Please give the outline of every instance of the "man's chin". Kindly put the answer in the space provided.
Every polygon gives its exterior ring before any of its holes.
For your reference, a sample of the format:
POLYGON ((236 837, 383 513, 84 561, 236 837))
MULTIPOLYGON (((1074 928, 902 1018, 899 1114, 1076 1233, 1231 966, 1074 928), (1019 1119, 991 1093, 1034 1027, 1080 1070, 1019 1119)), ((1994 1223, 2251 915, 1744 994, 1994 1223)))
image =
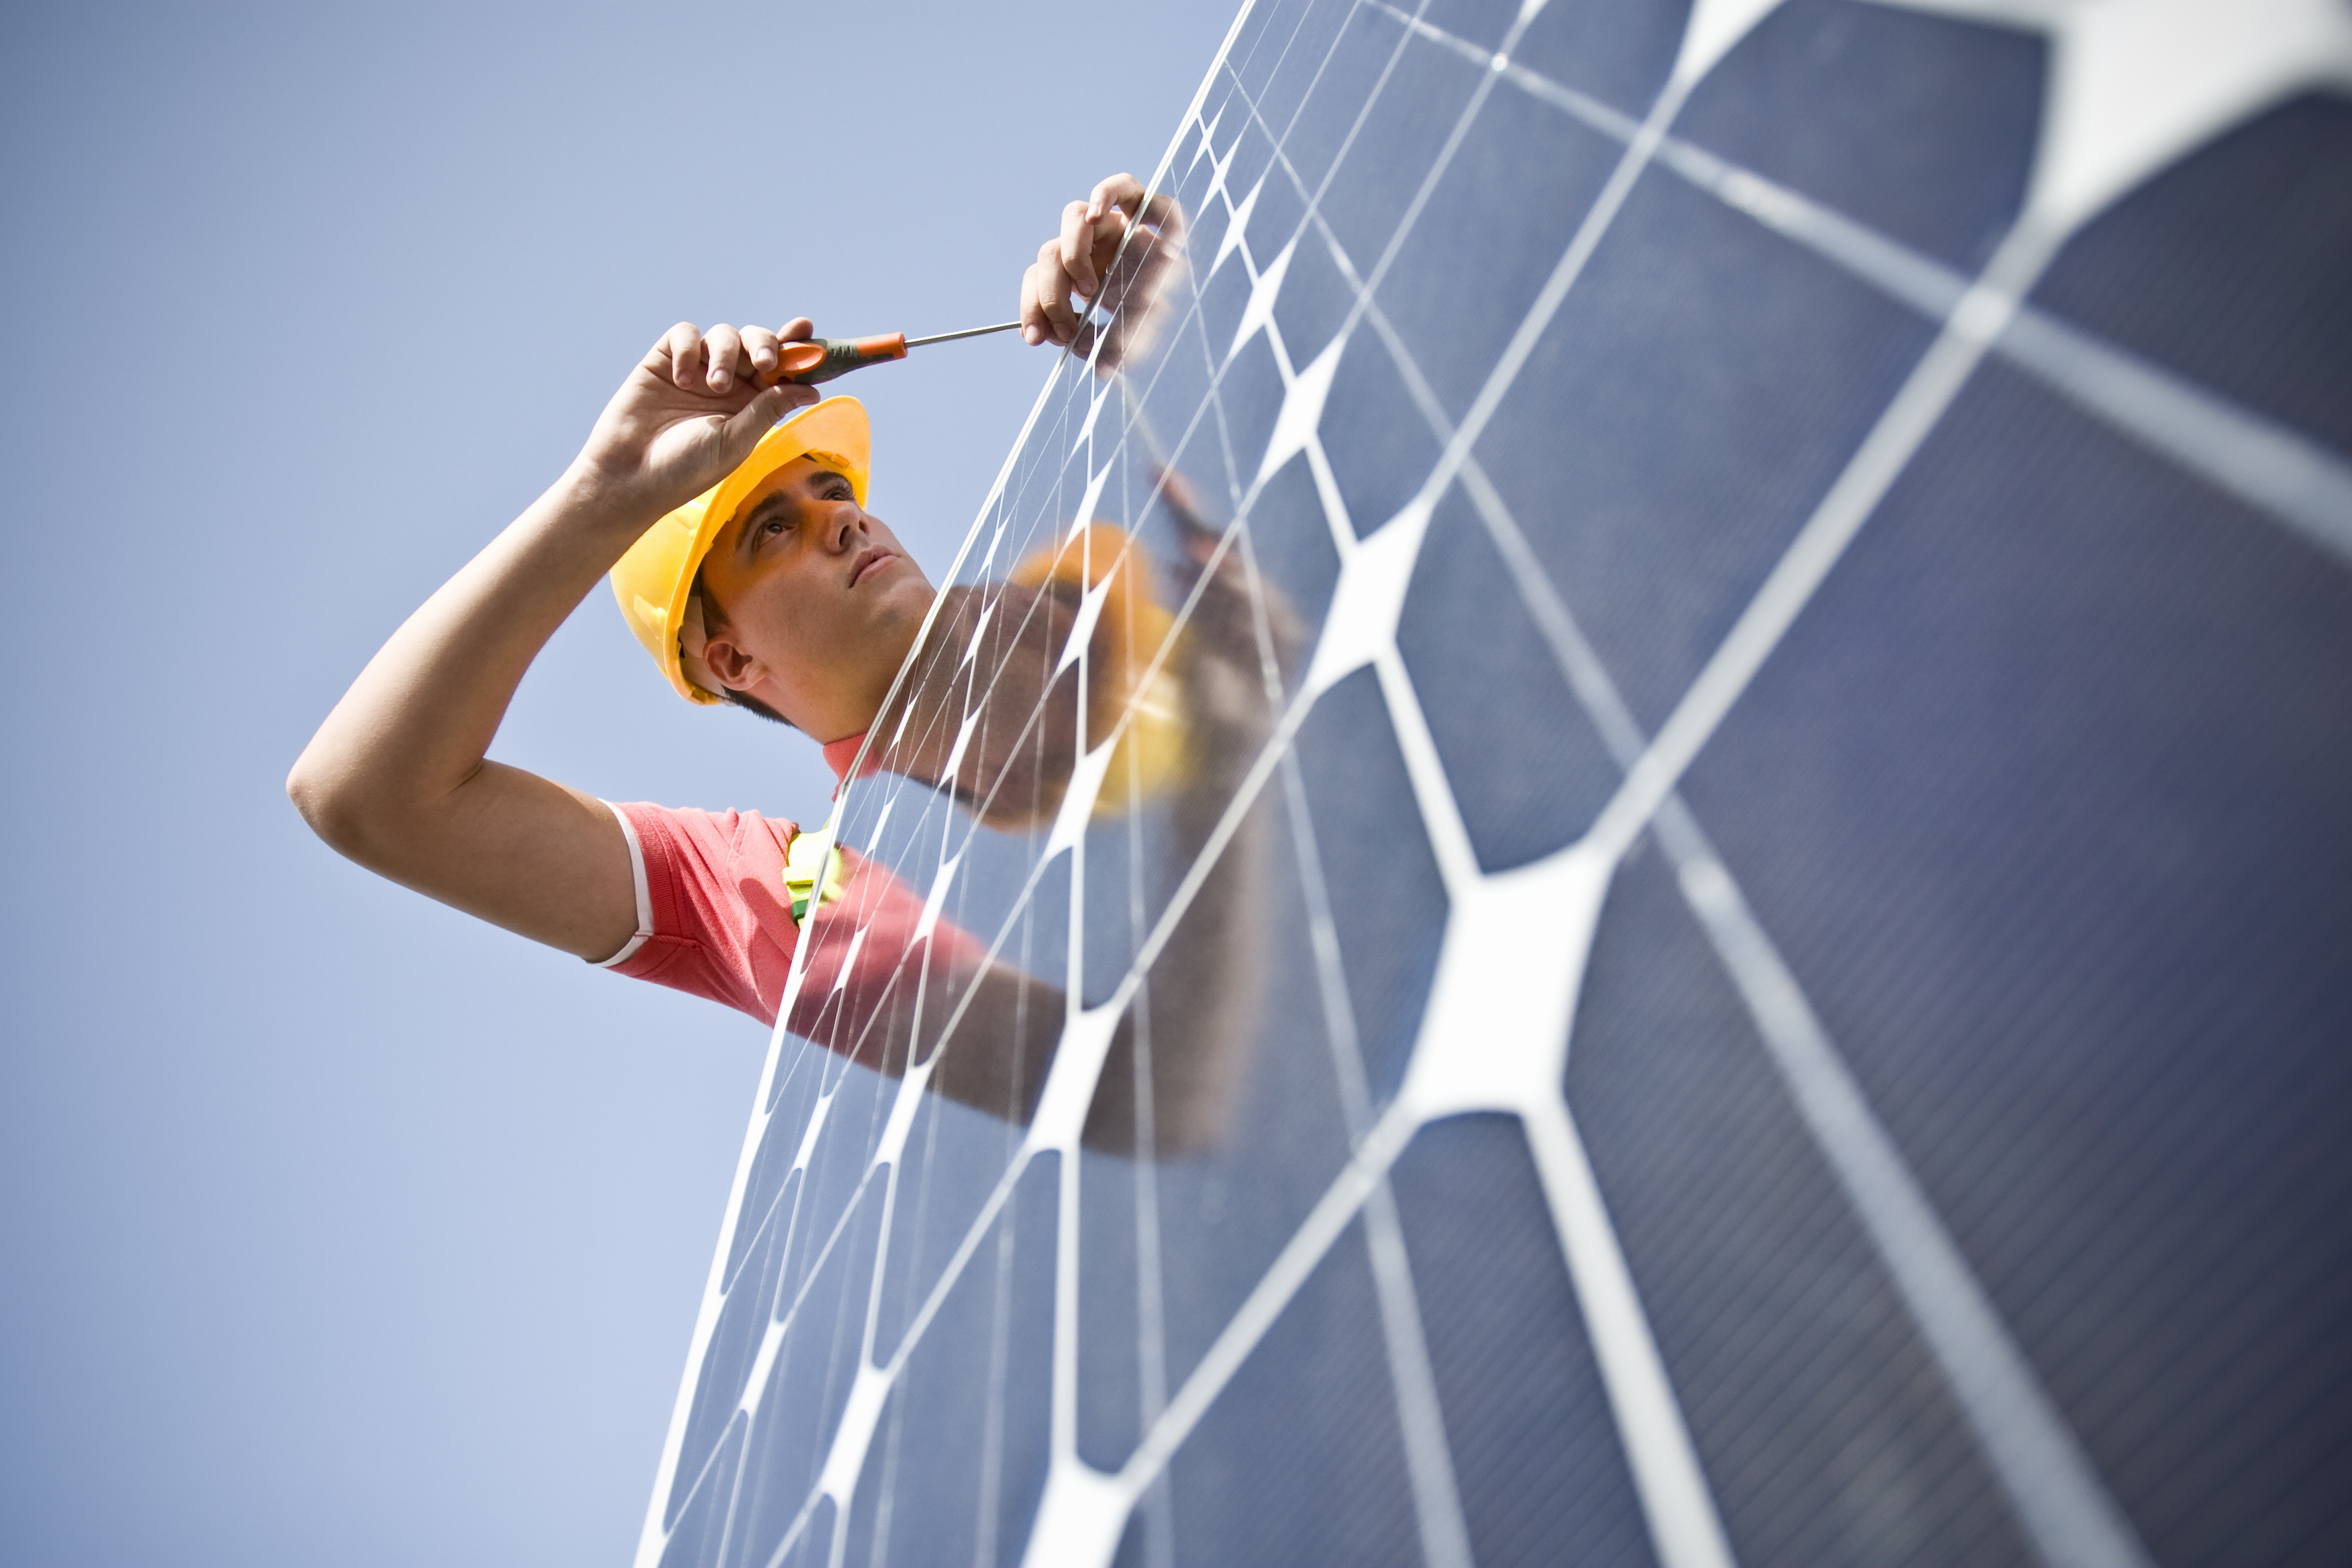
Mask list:
POLYGON ((893 623, 903 623, 909 642, 936 598, 935 590, 909 565, 905 565, 893 573, 894 580, 882 584, 887 591, 879 597, 886 619, 893 623))
POLYGON ((889 592, 876 596, 868 622, 873 646, 889 648, 892 673, 912 647, 936 595, 920 577, 909 572, 905 584, 890 584, 889 592))

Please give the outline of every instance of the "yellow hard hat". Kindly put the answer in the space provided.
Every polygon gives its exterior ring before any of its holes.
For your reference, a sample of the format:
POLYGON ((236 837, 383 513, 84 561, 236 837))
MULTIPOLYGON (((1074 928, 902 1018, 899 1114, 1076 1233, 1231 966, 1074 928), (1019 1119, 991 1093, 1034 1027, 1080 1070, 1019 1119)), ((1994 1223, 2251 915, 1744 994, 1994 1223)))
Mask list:
POLYGON ((1087 734, 1090 738, 1106 731, 1130 709, 1127 725, 1113 751, 1095 815, 1108 817, 1126 811, 1131 788, 1148 797, 1182 779, 1187 737, 1184 692, 1169 659, 1151 668, 1174 626, 1173 616, 1159 602, 1144 550, 1118 526, 1097 520, 1025 558, 1009 575, 1013 583, 1034 588, 1059 583, 1086 591, 1109 578, 1095 633, 1100 658, 1090 680, 1087 734))
POLYGON ((800 411, 765 433, 748 458, 718 485, 655 522, 613 569, 609 578, 625 621, 675 689, 690 701, 709 705, 723 700, 688 680, 681 663, 680 635, 692 586, 709 546, 746 498, 774 471, 803 455, 818 458, 847 477, 861 509, 867 497, 870 433, 865 408, 856 398, 838 395, 800 411))

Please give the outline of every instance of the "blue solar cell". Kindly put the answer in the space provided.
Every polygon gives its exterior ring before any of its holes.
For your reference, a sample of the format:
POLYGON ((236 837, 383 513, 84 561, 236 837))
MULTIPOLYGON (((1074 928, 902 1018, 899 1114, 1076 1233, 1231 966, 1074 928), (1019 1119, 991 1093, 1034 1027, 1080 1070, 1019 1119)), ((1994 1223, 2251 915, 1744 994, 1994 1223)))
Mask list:
POLYGON ((2213 38, 2151 53, 2130 5, 1965 20, 1940 7, 1793 0, 1752 17, 1675 5, 1284 3, 1251 8, 1154 182, 1183 208, 1157 253, 1182 263, 1113 289, 1115 356, 1057 364, 902 684, 840 826, 869 866, 802 957, 834 965, 856 940, 921 947, 794 1015, 698 1343, 645 1562, 1045 1563, 2336 1561, 2351 1553, 2351 1210, 2352 744, 2352 113, 2264 24, 2166 12, 2213 38))
POLYGON ((671 1523, 671 1532, 659 1559, 660 1568, 710 1568, 720 1561, 727 1514, 741 1458, 747 1428, 740 1416, 730 1426, 715 1461, 698 1478, 688 1506, 671 1523))
POLYGON ((775 1076, 767 1110, 770 1119, 754 1158, 740 1206, 743 1221, 736 1226, 721 1287, 730 1289, 745 1252, 790 1176, 808 1116, 814 1107, 822 1061, 812 1052, 795 1053, 775 1076))
MULTIPOLYGON (((1328 520, 1307 458, 1302 454, 1293 458, 1266 480, 1249 514, 1246 543, 1254 566, 1269 588, 1268 597, 1288 614, 1300 648, 1309 647, 1323 623, 1336 588, 1340 566, 1328 520)), ((1284 671, 1286 685, 1294 693, 1304 673, 1302 658, 1292 658, 1284 671)))
POLYGON ((1237 204, 1268 176, 1275 149, 1272 132, 1251 110, 1245 91, 1237 91, 1227 117, 1211 142, 1224 170, 1224 187, 1229 199, 1237 204))
POLYGON ((1279 6, 1272 12, 1265 40, 1236 72, 1240 86, 1262 122, 1279 142, 1296 122, 1306 97, 1328 69, 1340 32, 1350 16, 1348 8, 1325 3, 1279 6))
POLYGON ((1295 742, 1300 787, 1327 897, 1356 1033, 1375 1100, 1385 1100, 1400 1083, 1435 969, 1448 902, 1438 867, 1414 804, 1412 787, 1373 672, 1365 669, 1351 676, 1319 697, 1295 742))
POLYGON ((1256 479, 1276 415, 1283 402, 1284 382, 1264 333, 1253 333, 1227 360, 1217 383, 1216 400, 1221 431, 1230 451, 1235 484, 1244 494, 1256 479))
MULTIPOLYGON (((1455 119, 1487 78, 1480 68, 1439 44, 1412 37, 1395 56, 1383 86, 1332 171, 1316 205, 1359 273, 1368 276, 1388 247, 1423 180, 1433 166, 1452 132, 1455 119)), ((1404 29, 1380 10, 1367 6, 1375 39, 1404 29)), ((1346 110, 1351 116, 1365 106, 1360 102, 1346 110)))
MULTIPOLYGON (((1213 374, 1223 368, 1253 292, 1253 279, 1234 251, 1200 279, 1200 348, 1213 374)), ((1210 264, 1210 253, 1200 258, 1205 269, 1210 264)))
POLYGON ((839 1216, 818 1215, 819 1260, 805 1287, 779 1302, 790 1316, 752 1414, 752 1430, 729 1538, 732 1561, 763 1564, 786 1544, 795 1527, 806 1528, 822 1465, 856 1381, 883 1211, 879 1192, 869 1192, 855 1211, 839 1216))
MULTIPOLYGON (((769 1321, 779 1264, 785 1247, 782 1226, 772 1221, 761 1226, 722 1309, 696 1377, 696 1393, 680 1452, 670 1509, 671 1523, 689 1488, 700 1478, 721 1436, 738 1426, 737 1411, 769 1321)), ((715 1467, 710 1485, 720 1485, 715 1467)))
POLYGON ((1486 381, 1620 160, 1622 149, 1549 104, 1507 88, 1488 95, 1432 191, 1428 202, 1376 290, 1376 300, 1449 420, 1459 420, 1486 381))
POLYGON ((1615 884, 1598 939, 1568 1078, 1567 1089, 1734 1547, 1744 1561, 2000 1563, 2029 1557, 1906 1312, 1756 1038, 1753 1026, 1657 855, 1632 862, 1615 884))
POLYGON ((1688 5, 1679 0, 1581 0, 1576 5, 1546 5, 1532 19, 1511 51, 1512 59, 1545 79, 1595 100, 1637 120, 1646 115, 1665 83, 1683 37, 1688 5))
POLYGON ((1424 710, 1481 867, 1492 872, 1517 867, 1565 847, 1588 828, 1620 781, 1621 772, 1561 674, 1558 655, 1520 601, 1515 578, 1458 485, 1437 508, 1398 625, 1397 644, 1424 710), (1476 606, 1477 638, 1465 637, 1462 621, 1466 606, 1476 606))
MULTIPOLYGON (((1287 984, 1272 987, 1265 1028, 1254 1037, 1223 1136, 1181 1146, 1166 1138, 1156 1175, 1166 1372, 1171 1389, 1198 1371, 1201 1361, 1347 1161, 1350 1135, 1313 977, 1285 970, 1287 984)), ((1164 1029, 1153 1028, 1154 1051, 1164 1049, 1164 1029)), ((1154 1005, 1167 1005, 1157 990, 1154 1005)))
POLYGON ((1341 153, 1347 149, 1368 106, 1374 101, 1408 35, 1378 6, 1359 4, 1346 9, 1346 17, 1312 87, 1283 138, 1282 153, 1310 193, 1322 191, 1341 153))
POLYGON ((1001 1181, 1008 1177, 1017 1148, 1017 1128, 1006 1119, 928 1095, 918 1110, 898 1167, 886 1262, 876 1309, 873 1358, 885 1363, 898 1352, 907 1329, 921 1312, 1001 1181))
POLYGON ((2247 1463, 2262 1453, 2352 1451, 2352 1425, 2307 1405, 2305 1391, 2352 1372, 2339 1325, 2352 1315, 2352 1246, 2338 1220, 2352 1192, 2339 1108, 2352 1101, 2352 978, 2334 957, 2352 926, 2352 839, 2340 807, 2352 784, 2340 672, 2352 665, 2352 582, 2291 535, 2200 489, 2012 374, 1984 372, 1828 589, 1819 619, 1799 626, 1692 779, 1692 796, 2012 1326, 2160 1557, 2193 1560, 2223 1549, 2216 1521, 2261 1558, 2352 1529, 2340 1490, 2294 1468, 2247 1463))
POLYGON ((2020 210, 2032 165, 2042 101, 2045 47, 2032 33, 1842 0, 1790 0, 1768 16, 1693 94, 1675 124, 1677 133, 1817 199, 1892 237, 1972 270, 1982 266, 2020 210))
POLYGON ((1310 226, 1296 236, 1273 316, 1292 366, 1303 369, 1326 349, 1348 320, 1356 298, 1320 230, 1310 226))
POLYGON ((1244 233, 1256 264, 1262 271, 1298 231, 1307 205, 1306 194, 1286 164, 1271 164, 1261 181, 1236 187, 1241 196, 1250 201, 1250 213, 1244 233))
POLYGON ((1555 585, 1645 726, 1662 722, 1932 339, 1932 327, 1864 286, 1685 185, 1652 174, 1636 188, 1475 450, 1555 585))
POLYGON ((1414 403, 1391 355, 1376 333, 1360 329, 1342 350, 1322 415, 1321 436, 1348 518, 1358 537, 1371 533, 1394 517, 1419 491, 1440 457, 1441 448, 1425 416, 1414 403))
POLYGON ((1655 1561, 1536 1170, 1516 1120, 1487 1114, 1440 1121, 1423 1131, 1393 1171, 1394 1199, 1450 1452, 1475 1561, 1645 1564, 1655 1561))
POLYGON ((884 1539, 878 1508, 853 1508, 848 1545, 850 1562, 942 1563, 1017 1560, 1043 1488, 1047 1451, 1056 1211, 1056 1162, 1050 1156, 1027 1168, 940 1306, 939 1324, 909 1354, 897 1398, 878 1429, 866 1472, 878 1485, 894 1475, 906 1478, 901 1495, 920 1496, 921 1505, 892 1508, 884 1539))
POLYGON ((2304 97, 2196 152, 2102 215, 2072 240, 2036 289, 2036 300, 2134 353, 2138 353, 2352 454, 2352 398, 2345 395, 2343 367, 2352 352, 2352 290, 2342 286, 2342 262, 2352 251, 2352 107, 2339 99, 2304 97))
POLYGON ((1178 1562, 1388 1564, 1420 1561, 1408 1477, 1385 1366, 1375 1289, 1360 1237, 1352 1233, 1333 1248, 1289 1304, 1176 1459, 1171 1477, 1172 1532, 1178 1562))
POLYGON ((1223 496, 1230 484, 1221 456, 1211 458, 1217 446, 1213 418, 1203 420, 1210 380, 1225 347, 1230 345, 1231 320, 1214 353, 1202 313, 1195 310, 1168 328, 1153 363, 1129 378, 1128 393, 1137 408, 1136 430, 1150 432, 1129 437, 1138 445, 1155 449, 1154 462, 1167 462, 1186 474, 1204 495, 1223 496), (1214 460, 1213 475, 1205 464, 1214 460))

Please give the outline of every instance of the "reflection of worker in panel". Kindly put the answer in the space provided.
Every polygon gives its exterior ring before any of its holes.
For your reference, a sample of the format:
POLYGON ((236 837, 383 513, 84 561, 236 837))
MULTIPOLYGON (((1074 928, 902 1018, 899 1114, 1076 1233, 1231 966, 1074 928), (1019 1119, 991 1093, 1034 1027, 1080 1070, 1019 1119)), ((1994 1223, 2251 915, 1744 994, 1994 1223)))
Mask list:
MULTIPOLYGON (((1173 474, 1167 492, 1186 542, 1172 565, 1193 605, 1178 637, 1141 550, 1108 524, 1073 530, 1003 583, 936 592, 882 521, 866 511, 869 431, 860 405, 776 379, 813 325, 803 318, 778 330, 674 327, 630 374, 563 477, 394 634, 331 714, 291 772, 289 792, 320 836, 360 864, 468 912, 617 972, 715 999, 771 1023, 782 1005, 801 923, 813 938, 789 1027, 888 1074, 928 1056, 954 1020, 931 1085, 955 1099, 1023 1121, 1034 1108, 1066 1005, 1059 990, 987 955, 986 940, 925 915, 924 895, 825 837, 756 813, 614 804, 485 757, 520 679, 553 631, 608 572, 625 617, 680 696, 698 704, 734 703, 804 731, 845 774, 871 731, 868 762, 950 790, 992 826, 1030 829, 1053 819, 1079 755, 1124 722, 1104 796, 1157 789, 1168 868, 1180 876, 1207 842, 1272 727, 1265 624, 1173 474), (1061 657, 1092 597, 1082 715, 1078 663, 1061 657)), ((1250 812, 1152 964, 1146 1055, 1135 1049, 1135 1010, 1120 1025, 1086 1130, 1089 1142, 1130 1147, 1137 1103, 1151 1104, 1150 1141, 1163 1149, 1208 1142, 1221 1125, 1251 1016, 1262 901, 1241 883, 1262 860, 1250 812)), ((1095 353, 1103 374, 1141 352, 1158 288, 1181 263, 1179 214, 1122 174, 1075 204, 1023 281, 1024 337, 1095 353)))

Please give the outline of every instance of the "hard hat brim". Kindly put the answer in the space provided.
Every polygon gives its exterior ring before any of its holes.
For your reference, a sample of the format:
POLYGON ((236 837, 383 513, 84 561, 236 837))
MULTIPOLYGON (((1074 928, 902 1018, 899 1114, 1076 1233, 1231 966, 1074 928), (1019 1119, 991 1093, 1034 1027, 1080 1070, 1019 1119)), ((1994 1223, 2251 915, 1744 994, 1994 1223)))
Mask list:
POLYGON ((684 671, 679 640, 696 575, 713 542, 749 496, 774 472, 801 457, 815 454, 838 461, 861 509, 867 500, 871 432, 864 406, 854 397, 838 396, 801 410, 766 432, 749 458, 715 487, 655 522, 614 567, 610 581, 625 621, 679 696, 698 704, 718 703, 724 699, 694 684, 684 671))

